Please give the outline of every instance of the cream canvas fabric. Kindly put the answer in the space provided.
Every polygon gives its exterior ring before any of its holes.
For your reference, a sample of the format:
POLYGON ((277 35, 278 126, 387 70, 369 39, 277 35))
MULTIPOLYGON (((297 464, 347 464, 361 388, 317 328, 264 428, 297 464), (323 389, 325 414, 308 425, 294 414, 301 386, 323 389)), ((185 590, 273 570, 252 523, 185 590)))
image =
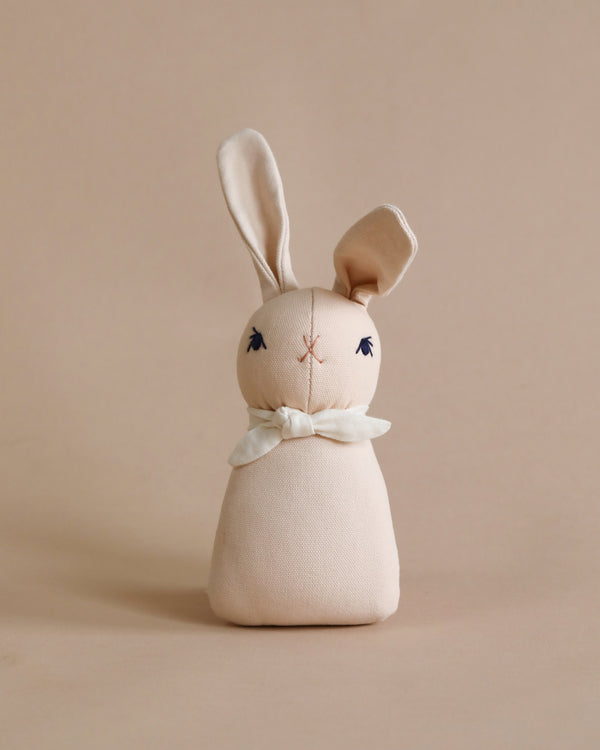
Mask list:
POLYGON ((210 603, 215 613, 236 623, 248 625, 335 625, 364 624, 385 619, 397 609, 399 594, 399 573, 398 558, 386 488, 371 442, 342 443, 315 436, 308 438, 284 441, 258 461, 233 469, 226 492, 215 541, 209 588, 210 603))
MULTIPOLYGON (((301 435, 278 438, 258 457, 248 454, 234 465, 225 495, 214 545, 208 593, 215 614, 239 624, 252 625, 364 624, 384 619, 397 609, 399 593, 399 565, 386 487, 370 441, 357 432, 349 442, 305 430, 301 435)), ((281 183, 274 158, 264 138, 253 130, 244 130, 223 142, 218 153, 219 172, 228 207, 251 253, 265 303, 252 315, 241 337, 236 365, 240 389, 253 415, 288 414, 292 411, 319 420, 325 411, 365 412, 375 392, 381 359, 380 339, 366 308, 372 295, 386 295, 400 279, 417 251, 416 239, 398 208, 381 205, 344 234, 333 255, 336 274, 333 291, 317 288, 298 289, 289 254, 289 225, 281 183)))

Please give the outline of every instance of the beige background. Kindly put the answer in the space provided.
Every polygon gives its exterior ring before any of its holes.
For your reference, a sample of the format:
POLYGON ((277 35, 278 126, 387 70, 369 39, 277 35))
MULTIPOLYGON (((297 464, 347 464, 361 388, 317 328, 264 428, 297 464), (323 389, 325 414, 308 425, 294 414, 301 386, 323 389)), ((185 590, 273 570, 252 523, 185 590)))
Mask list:
POLYGON ((599 689, 598 337, 599 57, 600 6, 595 2, 242 2, 5 2, 1 10, 0 425, 1 497, 0 743, 3 748, 544 748, 592 749, 600 742, 599 689), (403 573, 403 596, 399 613, 381 626, 346 629, 244 629, 223 625, 210 615, 204 592, 212 540, 227 476, 226 457, 246 424, 233 370, 237 342, 247 318, 259 302, 258 281, 223 204, 214 158, 219 140, 244 125, 264 131, 279 161, 290 211, 294 265, 301 284, 330 286, 333 278, 331 251, 345 228, 381 201, 400 205, 420 240, 420 253, 399 289, 370 308, 385 345, 383 371, 372 414, 393 420, 392 431, 375 445, 390 491, 403 573))

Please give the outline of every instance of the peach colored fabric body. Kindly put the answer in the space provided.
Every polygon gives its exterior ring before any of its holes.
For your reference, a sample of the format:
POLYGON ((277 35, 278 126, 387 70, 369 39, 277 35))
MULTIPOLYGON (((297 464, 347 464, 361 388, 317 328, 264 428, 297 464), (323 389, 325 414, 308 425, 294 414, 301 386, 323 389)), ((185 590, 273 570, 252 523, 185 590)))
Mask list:
MULTIPOLYGON (((218 615, 241 624, 358 624, 384 619, 396 610, 399 596, 398 559, 386 487, 370 441, 344 443, 314 436, 285 441, 260 459, 233 469, 225 497, 215 543, 209 583, 210 604, 218 615)), ((381 356, 378 333, 365 307, 331 291, 317 288, 296 290, 271 299, 253 314, 238 345, 238 380, 248 405, 271 410, 286 404, 310 413, 329 408, 346 408, 369 402, 376 388, 381 356), (248 338, 254 327, 262 333, 267 348, 247 351, 248 338), (358 342, 369 335, 373 342, 373 356, 356 353, 358 342), (314 356, 309 353, 303 337, 315 341, 314 356)))
MULTIPOLYGON (((343 442, 317 435, 284 439, 265 453, 233 469, 224 500, 214 546, 208 591, 212 608, 219 616, 243 625, 363 624, 384 619, 396 610, 399 596, 399 565, 386 487, 370 441, 362 435, 354 442, 343 442)), ((218 152, 219 173, 227 206, 249 250, 259 278, 264 304, 253 314, 240 340, 237 363, 238 382, 248 406, 273 411, 285 406, 310 414, 329 409, 341 410, 369 405, 376 388, 381 358, 380 340, 366 307, 372 295, 386 296, 397 284, 417 253, 417 241, 400 210, 390 204, 377 207, 344 233, 334 252, 335 281, 333 291, 317 288, 299 289, 292 269, 289 248, 289 224, 281 179, 272 153, 264 137, 248 128, 223 141, 218 152)))
POLYGON ((215 542, 209 587, 210 602, 215 612, 226 619, 245 625, 360 624, 384 619, 396 610, 399 597, 399 564, 385 484, 370 441, 342 443, 315 436, 285 441, 259 460, 232 470, 224 500, 215 542))

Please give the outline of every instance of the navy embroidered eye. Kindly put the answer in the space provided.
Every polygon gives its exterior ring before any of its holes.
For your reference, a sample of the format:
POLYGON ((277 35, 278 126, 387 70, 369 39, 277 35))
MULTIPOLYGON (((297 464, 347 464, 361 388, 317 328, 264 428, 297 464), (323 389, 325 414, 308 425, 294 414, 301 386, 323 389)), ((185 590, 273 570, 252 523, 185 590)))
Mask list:
POLYGON ((359 354, 359 350, 365 356, 370 354, 373 358, 373 352, 372 350, 373 344, 371 340, 371 336, 367 336, 369 337, 362 338, 356 351, 355 354, 359 354))
POLYGON ((251 348, 255 351, 260 350, 261 346, 266 350, 267 348, 262 335, 253 325, 252 329, 254 333, 250 335, 250 342, 247 349, 247 354, 251 348))

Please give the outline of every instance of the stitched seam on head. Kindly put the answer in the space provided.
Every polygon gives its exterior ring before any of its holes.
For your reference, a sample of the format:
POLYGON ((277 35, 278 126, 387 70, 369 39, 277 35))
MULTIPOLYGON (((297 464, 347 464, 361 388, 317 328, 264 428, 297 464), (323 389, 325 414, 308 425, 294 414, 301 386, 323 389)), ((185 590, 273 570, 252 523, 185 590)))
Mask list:
MULTIPOLYGON (((308 392, 306 412, 309 413, 311 396, 312 394, 312 385, 313 363, 313 358, 311 355, 309 365, 309 379, 308 392)), ((312 345, 313 340, 314 318, 314 287, 311 291, 311 323, 310 340, 312 345)))

